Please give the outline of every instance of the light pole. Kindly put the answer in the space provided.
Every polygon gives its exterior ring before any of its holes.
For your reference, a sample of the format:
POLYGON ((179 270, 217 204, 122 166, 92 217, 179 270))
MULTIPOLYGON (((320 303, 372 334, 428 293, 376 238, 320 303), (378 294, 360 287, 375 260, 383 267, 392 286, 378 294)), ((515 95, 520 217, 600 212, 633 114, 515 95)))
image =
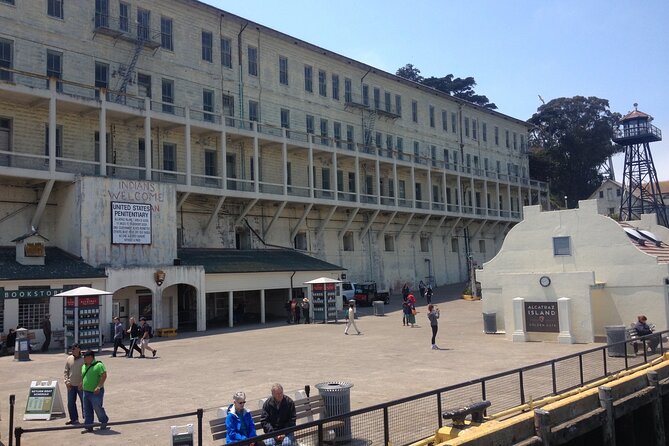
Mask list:
POLYGON ((568 200, 567 202, 568 197, 566 194, 564 197, 565 209, 568 209, 568 200))

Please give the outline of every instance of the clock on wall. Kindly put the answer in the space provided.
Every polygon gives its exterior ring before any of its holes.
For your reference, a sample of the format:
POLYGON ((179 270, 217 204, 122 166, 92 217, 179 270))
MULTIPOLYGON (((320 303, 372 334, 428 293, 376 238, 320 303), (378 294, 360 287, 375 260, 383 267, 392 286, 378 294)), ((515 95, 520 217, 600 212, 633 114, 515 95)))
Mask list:
POLYGON ((539 280, 540 285, 543 287, 548 287, 551 283, 551 279, 547 276, 541 276, 539 280))

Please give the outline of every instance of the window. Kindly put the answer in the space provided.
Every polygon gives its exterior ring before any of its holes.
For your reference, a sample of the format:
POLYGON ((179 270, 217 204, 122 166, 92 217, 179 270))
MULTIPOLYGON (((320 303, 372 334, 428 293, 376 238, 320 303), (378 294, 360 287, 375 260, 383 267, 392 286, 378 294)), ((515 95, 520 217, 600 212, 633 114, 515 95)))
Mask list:
POLYGON ((248 46, 248 71, 249 75, 254 76, 258 76, 258 52, 257 48, 252 46, 248 46))
POLYGON ((354 193, 355 193, 357 189, 356 184, 356 177, 354 172, 349 172, 348 175, 348 186, 349 192, 354 193))
POLYGON ((280 84, 284 85, 288 85, 288 60, 286 57, 280 56, 279 59, 279 70, 280 84))
POLYGON ((337 191, 340 192, 344 192, 344 184, 343 182, 344 178, 343 171, 339 169, 338 168, 336 176, 337 184, 337 191))
POLYGON ((139 40, 147 41, 151 39, 149 38, 150 20, 150 11, 138 8, 137 13, 137 36, 139 40))
POLYGON ((290 128, 290 111, 287 109, 282 108, 280 111, 280 117, 281 127, 286 129, 290 128))
POLYGON ((517 133, 515 132, 513 132, 513 149, 516 150, 517 150, 517 133))
POLYGON ((599 198, 604 198, 604 192, 605 191, 601 190, 599 192, 599 198))
MULTIPOLYGON (((114 153, 112 145, 111 135, 108 131, 105 135, 105 162, 109 164, 114 164, 114 153)), ((101 159, 100 132, 96 131, 94 134, 94 142, 95 162, 100 163, 101 159)), ((100 166, 96 164, 95 169, 95 174, 99 175, 101 173, 100 166)), ((107 172, 102 172, 103 174, 107 174, 107 172)))
POLYGON ((429 252, 429 238, 427 237, 421 236, 420 241, 420 251, 423 252, 429 252))
POLYGON ((401 100, 401 96, 399 95, 395 95, 395 111, 397 115, 401 116, 402 111, 401 100))
POLYGON ((561 237, 553 237, 553 251, 555 256, 571 256, 570 241, 570 237, 566 236, 561 237))
POLYGON ((520 137, 520 148, 521 152, 525 153, 526 149, 525 142, 525 136, 521 134, 520 137))
POLYGON ((258 122, 259 120, 259 104, 257 101, 249 100, 249 120, 251 121, 258 122))
POLYGON ((206 176, 213 176, 211 177, 217 176, 217 154, 215 150, 205 150, 204 155, 205 155, 204 160, 205 165, 204 166, 204 171, 206 176))
POLYGON ((412 101, 412 121, 416 123, 418 122, 418 105, 416 100, 412 101))
POLYGON ((442 110, 441 114, 442 124, 442 128, 445 132, 446 131, 448 130, 447 126, 448 116, 448 112, 443 110, 442 110))
MULTIPOLYGON (((234 116, 234 97, 231 95, 222 94, 222 111, 224 116, 234 116)), ((233 120, 228 118, 226 121, 226 125, 234 125, 233 120)))
POLYGON ((396 142, 396 146, 398 153, 398 159, 402 160, 404 159, 403 152, 403 138, 401 137, 397 137, 396 142))
POLYGON ((304 85, 305 91, 309 92, 313 92, 313 70, 312 66, 308 65, 304 65, 304 85))
POLYGON ((162 111, 165 113, 173 113, 174 109, 172 105, 169 105, 174 103, 174 83, 172 80, 164 79, 162 81, 162 111))
POLYGON ((379 88, 375 88, 373 89, 374 105, 374 109, 377 110, 381 108, 380 105, 380 90, 379 88))
POLYGON ((429 106, 429 119, 430 127, 433 128, 435 127, 435 111, 434 106, 429 106))
POLYGON ((482 140, 485 142, 487 142, 487 125, 484 121, 482 124, 482 140))
POLYGON ((348 150, 354 150, 354 127, 351 125, 347 125, 346 135, 347 147, 348 150))
POLYGON ((496 126, 494 128, 494 142, 496 146, 499 146, 499 128, 500 127, 496 126))
MULTIPOLYGON (((62 53, 49 50, 47 50, 47 66, 46 75, 50 78, 62 79, 62 53)), ((62 91, 62 83, 57 81, 56 86, 56 91, 62 91)))
POLYGON ((47 12, 49 16, 58 18, 63 19, 64 17, 63 4, 63 0, 48 0, 48 5, 47 12))
POLYGON ((451 112, 451 131, 452 133, 456 133, 457 132, 456 127, 457 129, 457 115, 455 112, 451 112))
POLYGON ((369 104, 369 89, 368 85, 363 85, 362 87, 363 105, 368 106, 369 104))
MULTIPOLYGON (((174 50, 173 43, 173 23, 171 18, 161 17, 161 47, 167 50, 172 51, 174 50)), ((203 55, 204 53, 204 47, 203 49, 203 55)))
MULTIPOLYGON (((0 67, 7 68, 11 69, 13 67, 12 60, 12 50, 13 45, 11 41, 0 39, 0 67)), ((12 81, 13 77, 11 72, 5 71, 0 71, 0 80, 7 81, 12 81)))
POLYGON ((477 131, 477 121, 476 119, 472 119, 472 139, 477 140, 478 136, 477 131))
POLYGON ((103 88, 106 89, 109 87, 109 66, 110 65, 98 62, 95 62, 95 76, 96 98, 100 99, 99 98, 99 89, 103 88))
POLYGON ((621 196, 621 189, 617 188, 619 189, 616 189, 616 196, 619 197, 621 196))
POLYGON ((211 32, 205 31, 201 31, 201 54, 202 60, 209 62, 213 62, 213 36, 211 32))
POLYGON ((342 138, 341 131, 341 123, 337 122, 334 122, 334 135, 333 133, 336 148, 341 148, 341 136, 342 138))
POLYGON ((306 129, 307 133, 312 134, 316 133, 315 132, 314 129, 314 117, 311 115, 306 115, 306 129))
POLYGON ((382 146, 382 136, 381 132, 375 132, 375 145, 377 148, 381 148, 382 146))
POLYGON ((470 125, 469 119, 470 118, 466 117, 464 119, 464 128, 465 136, 468 137, 469 137, 470 133, 470 128, 469 123, 470 125))
POLYGON ((331 78, 332 86, 332 98, 336 100, 339 100, 339 76, 336 74, 332 74, 331 78))
POLYGON ((227 68, 232 68, 231 40, 227 38, 220 38, 221 48, 221 65, 227 68))
POLYGON ((212 90, 208 90, 204 89, 203 92, 203 111, 205 112, 203 115, 204 120, 208 122, 214 122, 214 115, 212 114, 214 111, 214 93, 212 90))
POLYGON ((345 78, 345 102, 348 103, 352 102, 352 83, 351 79, 347 78, 345 78))
POLYGON ((385 234, 384 237, 384 243, 385 251, 387 252, 391 252, 395 251, 394 240, 394 236, 389 234, 385 234))
POLYGON ((325 119, 320 119, 320 128, 321 140, 321 144, 326 145, 328 145, 328 121, 325 119))
POLYGON ((286 162, 286 183, 288 186, 292 185, 292 167, 291 162, 286 162))
POLYGON ((384 101, 385 111, 389 113, 391 112, 392 103, 391 100, 391 95, 389 92, 385 92, 384 95, 384 101))
POLYGON ((37 330, 41 328, 40 326, 41 322, 49 312, 50 299, 47 297, 43 297, 39 298, 18 298, 18 325, 23 328, 30 330, 37 330))
POLYGON ((108 0, 95 0, 95 28, 104 27, 108 27, 109 17, 109 5, 108 0))
POLYGON ((479 242, 479 252, 481 253, 485 253, 486 251, 486 244, 484 239, 480 239, 479 242))
POLYGON ((329 190, 331 189, 330 184, 330 178, 331 172, 329 168, 324 167, 322 168, 321 169, 321 179, 322 189, 325 190, 329 190))
POLYGON ((119 4, 119 26, 121 31, 128 32, 129 30, 130 5, 121 1, 119 4))
POLYGON ((0 0, 0 3, 3 3, 11 5, 15 5, 15 0, 0 0))
POLYGON ((170 171, 176 171, 176 144, 170 143, 163 143, 163 170, 170 171))
POLYGON ((388 181, 388 196, 394 198, 395 196, 394 180, 391 177, 388 181))
POLYGON ((354 239, 353 234, 351 231, 347 231, 344 235, 342 239, 343 239, 343 250, 346 251, 354 251, 354 239))
POLYGON ((455 252, 455 253, 459 252, 459 241, 457 238, 453 237, 452 239, 451 237, 451 252, 455 252))
POLYGON ((414 162, 419 163, 420 161, 420 146, 418 141, 414 141, 414 150, 413 148, 414 154, 414 162))
POLYGON ((509 130, 505 130, 505 146, 506 148, 510 148, 510 134, 509 130))
POLYGON ((294 242, 294 249, 306 251, 307 249, 307 236, 306 232, 299 232, 295 235, 294 242))
POLYGON ((151 76, 143 73, 138 73, 137 76, 138 96, 144 97, 151 98, 151 76))
MULTIPOLYGON (((56 125, 56 147, 55 154, 56 158, 60 158, 64 155, 62 154, 63 138, 63 125, 56 125)), ((49 127, 50 126, 46 125, 45 130, 45 154, 48 158, 49 154, 49 127)), ((57 163, 62 163, 62 161, 57 161, 57 163)))
POLYGON ((393 140, 393 136, 389 134, 387 134, 386 137, 386 142, 387 154, 389 157, 392 156, 393 140))
MULTIPOLYGON (((7 118, 0 118, 0 164, 4 165, 8 165, 8 156, 1 153, 2 152, 7 152, 11 151, 11 120, 7 118)), ((49 146, 46 143, 45 146, 49 146)))
POLYGON ((415 199, 418 201, 422 201, 422 193, 421 184, 419 183, 415 183, 415 199))
POLYGON ((327 96, 326 71, 319 70, 318 74, 319 84, 319 95, 325 97, 327 96))

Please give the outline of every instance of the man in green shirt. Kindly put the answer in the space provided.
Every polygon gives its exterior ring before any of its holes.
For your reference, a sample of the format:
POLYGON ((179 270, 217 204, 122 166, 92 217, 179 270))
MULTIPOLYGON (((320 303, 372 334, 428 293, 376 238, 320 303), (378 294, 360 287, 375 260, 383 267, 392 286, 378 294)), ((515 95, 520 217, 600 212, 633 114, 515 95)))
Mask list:
POLYGON ((96 414, 99 422, 101 423, 100 430, 107 430, 108 417, 103 406, 104 390, 104 386, 107 376, 106 369, 103 363, 95 360, 95 354, 92 350, 88 350, 83 354, 84 360, 82 367, 82 377, 83 405, 85 428, 81 433, 85 434, 93 431, 94 413, 96 414))

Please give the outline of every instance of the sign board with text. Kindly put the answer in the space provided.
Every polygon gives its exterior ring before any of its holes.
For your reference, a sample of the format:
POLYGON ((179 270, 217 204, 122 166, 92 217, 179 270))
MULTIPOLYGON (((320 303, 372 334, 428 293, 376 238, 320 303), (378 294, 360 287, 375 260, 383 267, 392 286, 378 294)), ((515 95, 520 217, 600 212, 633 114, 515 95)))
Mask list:
POLYGON ((64 407, 57 381, 32 381, 30 388, 23 420, 50 420, 53 415, 64 415, 64 407))
POLYGON ((559 325, 558 306, 557 302, 524 302, 525 318, 526 332, 559 332, 559 325))
POLYGON ((152 208, 151 204, 141 203, 111 202, 112 244, 152 244, 152 208))

